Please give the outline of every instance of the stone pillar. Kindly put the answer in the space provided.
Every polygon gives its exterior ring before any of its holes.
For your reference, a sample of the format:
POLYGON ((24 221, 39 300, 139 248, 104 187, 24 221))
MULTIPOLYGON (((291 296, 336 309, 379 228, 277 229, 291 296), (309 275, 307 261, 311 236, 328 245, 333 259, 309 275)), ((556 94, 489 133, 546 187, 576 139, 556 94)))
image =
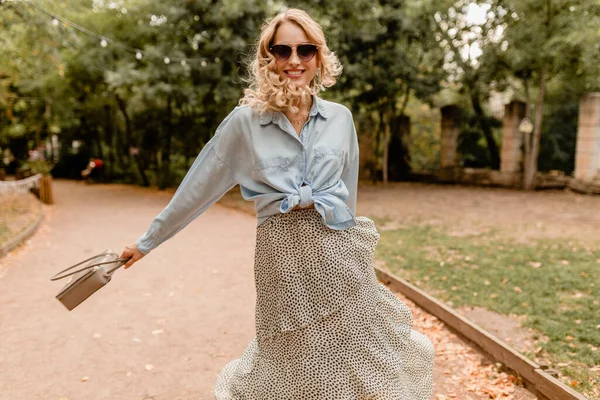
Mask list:
POLYGON ((526 112, 526 103, 518 101, 513 101, 505 106, 505 111, 503 119, 502 132, 501 168, 502 173, 513 173, 522 171, 523 151, 523 135, 518 128, 520 123, 525 116, 526 112))
POLYGON ((578 180, 591 182, 595 179, 600 179, 600 92, 588 94, 581 99, 580 104, 578 124, 575 171, 575 178, 578 180))
POLYGON ((523 135, 518 128, 520 123, 526 114, 526 103, 519 101, 513 101, 506 105, 503 119, 502 132, 501 166, 500 171, 501 184, 509 186, 520 184, 522 179, 523 161, 523 135))
POLYGON ((441 138, 440 161, 440 165, 439 180, 448 182, 456 180, 458 176, 458 165, 457 142, 461 126, 460 122, 461 118, 461 111, 459 107, 452 105, 441 107, 441 138))

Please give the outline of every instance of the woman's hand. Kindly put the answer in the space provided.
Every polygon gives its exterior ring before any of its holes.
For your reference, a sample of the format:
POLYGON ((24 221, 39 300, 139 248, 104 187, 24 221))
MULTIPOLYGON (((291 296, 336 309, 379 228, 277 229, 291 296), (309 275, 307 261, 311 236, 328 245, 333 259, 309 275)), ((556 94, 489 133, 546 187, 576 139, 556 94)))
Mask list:
POLYGON ((125 247, 120 256, 120 258, 131 258, 124 264, 124 268, 126 269, 130 267, 136 262, 145 256, 144 254, 139 251, 135 243, 125 246, 125 247))

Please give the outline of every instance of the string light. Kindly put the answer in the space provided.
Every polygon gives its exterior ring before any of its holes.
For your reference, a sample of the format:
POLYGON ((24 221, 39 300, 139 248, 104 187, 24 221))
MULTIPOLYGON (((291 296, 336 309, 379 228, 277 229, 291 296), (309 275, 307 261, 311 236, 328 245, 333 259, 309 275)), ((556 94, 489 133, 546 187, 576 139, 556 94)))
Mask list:
MULTIPOLYGON (((82 33, 95 38, 100 41, 100 46, 106 48, 110 43, 127 51, 134 54, 136 59, 140 60, 144 57, 144 53, 142 50, 134 48, 122 43, 113 40, 79 25, 49 11, 35 3, 29 0, 21 0, 21 2, 51 17, 52 17, 52 26, 59 26, 60 22, 67 26, 71 27, 82 33)), ((171 57, 165 56, 163 59, 164 64, 168 65, 173 61, 180 61, 181 65, 184 66, 189 62, 199 62, 203 68, 207 65, 206 60, 199 58, 193 58, 171 57)), ((194 20, 199 21, 199 16, 194 16, 194 20)), ((126 9, 120 10, 123 14, 127 13, 126 9)))

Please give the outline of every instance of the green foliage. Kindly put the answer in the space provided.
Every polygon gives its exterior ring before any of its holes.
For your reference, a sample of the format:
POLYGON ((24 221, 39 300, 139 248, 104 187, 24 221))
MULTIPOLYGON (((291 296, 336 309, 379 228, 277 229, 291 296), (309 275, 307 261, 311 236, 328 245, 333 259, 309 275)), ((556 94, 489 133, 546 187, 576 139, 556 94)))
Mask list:
POLYGON ((491 166, 492 162, 484 134, 481 129, 481 120, 485 120, 485 124, 490 127, 495 142, 499 142, 501 134, 501 122, 495 118, 485 115, 477 115, 468 108, 464 114, 462 128, 458 138, 457 149, 460 161, 460 166, 470 168, 485 168, 491 166))
POLYGON ((579 107, 578 101, 569 101, 558 104, 550 103, 545 112, 544 118, 545 122, 543 129, 540 146, 540 154, 538 162, 538 167, 540 171, 546 171, 557 170, 562 171, 569 175, 573 173, 575 168, 575 159, 577 135, 577 126, 579 107))
POLYGON ((34 174, 36 174, 41 173, 39 174, 49 175, 52 168, 52 166, 49 162, 42 160, 29 160, 25 163, 24 163, 22 167, 28 169, 34 174))
POLYGON ((412 170, 418 173, 434 173, 439 169, 441 129, 441 114, 439 110, 431 107, 427 104, 411 98, 407 106, 406 114, 411 116, 410 146, 409 144, 412 170))
MULTIPOLYGON (((104 158, 108 178, 144 184, 174 185, 215 130, 222 118, 236 105, 244 86, 245 64, 264 19, 281 10, 285 3, 254 0, 215 1, 169 1, 137 0, 108 2, 81 0, 39 0, 38 4, 116 41, 103 48, 97 40, 60 23, 56 27, 47 16, 19 1, 0 1, 0 66, 0 149, 9 148, 23 162, 28 151, 56 135, 63 149, 69 149, 74 140, 83 142, 90 156, 104 158), (141 60, 117 43, 144 51, 141 60)), ((411 97, 429 105, 442 88, 446 92, 437 96, 437 101, 460 101, 474 117, 467 119, 462 145, 466 165, 494 166, 495 124, 486 105, 491 92, 511 91, 525 98, 524 81, 533 94, 539 65, 548 65, 553 74, 548 91, 567 93, 574 101, 585 92, 598 89, 598 4, 592 0, 580 0, 574 3, 552 0, 554 13, 550 37, 537 34, 546 30, 536 1, 480 1, 488 16, 483 23, 471 23, 466 19, 471 2, 464 0, 427 1, 403 0, 308 1, 302 6, 323 25, 331 47, 338 55, 345 69, 338 85, 324 96, 343 102, 354 110, 362 140, 370 140, 374 149, 373 176, 381 176, 387 143, 412 143, 412 148, 389 154, 400 160, 403 171, 436 169, 439 144, 435 139, 439 127, 424 120, 424 109, 410 106, 411 97), (407 113, 413 124, 410 140, 397 140, 407 133, 399 129, 402 116, 407 113), (482 53, 477 59, 464 52, 465 46, 478 46, 482 53)), ((547 113, 552 128, 543 131, 541 168, 571 169, 565 155, 572 150, 572 111, 547 113)))

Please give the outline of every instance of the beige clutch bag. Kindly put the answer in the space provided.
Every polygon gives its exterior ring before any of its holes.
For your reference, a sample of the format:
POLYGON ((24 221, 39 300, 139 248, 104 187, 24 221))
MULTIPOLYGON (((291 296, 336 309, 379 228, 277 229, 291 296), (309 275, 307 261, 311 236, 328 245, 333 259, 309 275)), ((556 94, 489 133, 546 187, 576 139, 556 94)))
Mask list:
POLYGON ((107 251, 92 257, 74 265, 58 273, 51 278, 52 281, 63 279, 69 277, 65 285, 55 297, 69 310, 72 310, 99 289, 109 282, 113 273, 128 261, 128 259, 120 259, 118 255, 107 250, 107 251), (84 267, 68 273, 65 273, 83 264, 87 264, 84 267))

